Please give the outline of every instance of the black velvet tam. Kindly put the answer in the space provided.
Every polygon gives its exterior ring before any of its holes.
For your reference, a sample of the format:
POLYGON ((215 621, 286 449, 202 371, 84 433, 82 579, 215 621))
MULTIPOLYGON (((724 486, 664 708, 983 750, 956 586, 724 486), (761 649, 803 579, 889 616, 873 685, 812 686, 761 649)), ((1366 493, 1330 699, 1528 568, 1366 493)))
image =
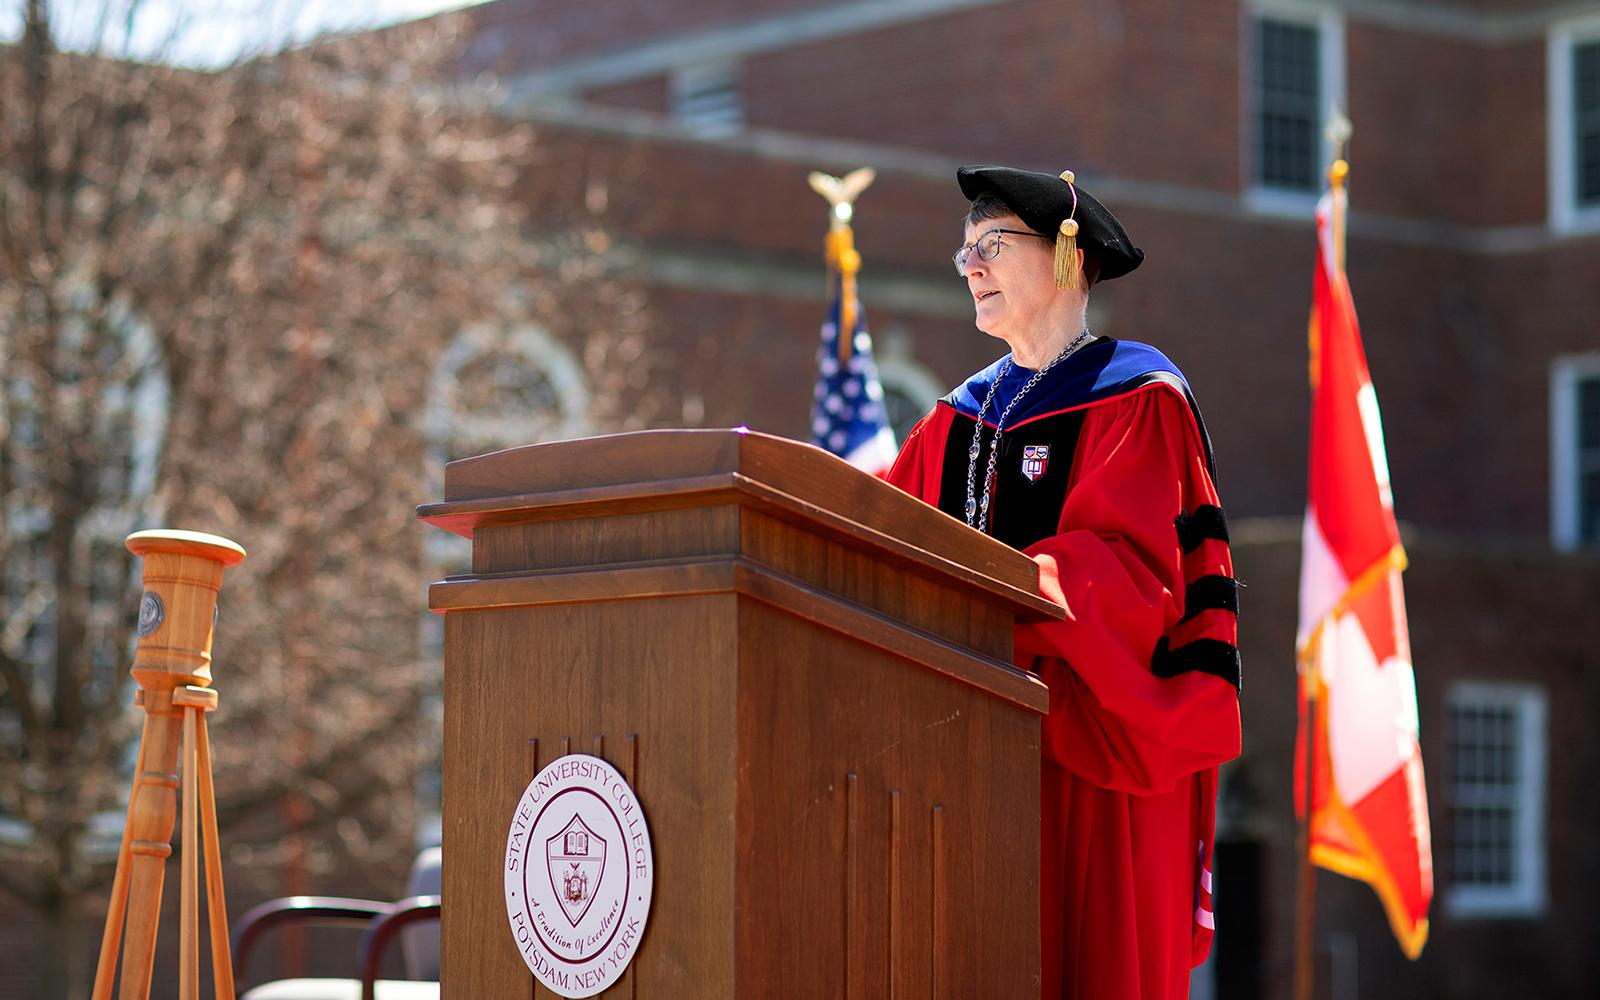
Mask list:
POLYGON ((979 166, 959 167, 957 177, 962 193, 971 201, 987 193, 999 197, 1030 229, 1054 238, 1063 220, 1073 218, 1078 224, 1077 245, 1097 257, 1100 266, 1099 281, 1120 277, 1136 269, 1144 259, 1144 252, 1133 245, 1126 231, 1112 213, 1080 186, 1054 175, 1000 166, 979 166), (1076 208, 1074 212, 1074 190, 1076 194, 1076 208))

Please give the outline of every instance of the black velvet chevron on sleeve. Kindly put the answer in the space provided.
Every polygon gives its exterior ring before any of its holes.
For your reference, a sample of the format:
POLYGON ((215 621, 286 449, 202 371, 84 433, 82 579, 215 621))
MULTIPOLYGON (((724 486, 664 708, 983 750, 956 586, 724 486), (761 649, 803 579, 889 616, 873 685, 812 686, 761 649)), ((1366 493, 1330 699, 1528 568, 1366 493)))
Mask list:
POLYGON ((1152 658, 1152 671, 1157 677, 1170 678, 1186 672, 1199 671, 1219 677, 1233 685, 1237 691, 1242 690, 1242 664, 1237 647, 1219 640, 1197 639, 1174 650, 1170 648, 1168 638, 1164 636, 1159 640, 1152 658))
POLYGON ((1218 575, 1206 575, 1187 585, 1185 593, 1184 612, 1181 622, 1186 622, 1204 611, 1215 610, 1225 610, 1237 614, 1239 609, 1238 584, 1234 578, 1218 575))
POLYGON ((1182 549, 1186 553, 1192 552, 1208 539, 1220 540, 1226 543, 1229 539, 1226 517, 1221 507, 1210 505, 1201 505, 1192 513, 1179 513, 1174 522, 1182 549))

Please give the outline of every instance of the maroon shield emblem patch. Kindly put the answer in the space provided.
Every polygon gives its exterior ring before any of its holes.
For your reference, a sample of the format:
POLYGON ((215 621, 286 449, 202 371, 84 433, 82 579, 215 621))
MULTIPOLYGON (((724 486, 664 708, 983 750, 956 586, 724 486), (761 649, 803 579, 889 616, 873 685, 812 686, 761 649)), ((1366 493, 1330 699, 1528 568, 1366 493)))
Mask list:
POLYGON ((593 900, 605 867, 606 842, 585 825, 581 817, 575 813, 561 832, 547 840, 546 848, 547 864, 552 887, 569 922, 575 927, 584 916, 593 900))
POLYGON ((1022 464, 1022 473, 1031 482, 1035 482, 1044 475, 1047 465, 1050 447, 1046 445, 1024 446, 1022 464))

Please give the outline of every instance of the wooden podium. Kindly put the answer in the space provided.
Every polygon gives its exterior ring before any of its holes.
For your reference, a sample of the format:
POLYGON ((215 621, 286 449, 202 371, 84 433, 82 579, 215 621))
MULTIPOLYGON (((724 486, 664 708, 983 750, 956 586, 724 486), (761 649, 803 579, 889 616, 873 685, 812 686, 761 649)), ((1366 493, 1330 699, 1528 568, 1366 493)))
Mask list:
POLYGON ((508 926, 501 865, 513 812, 528 780, 554 757, 576 751, 604 757, 634 786, 649 824, 657 868, 648 926, 630 969, 606 997, 1037 997, 1040 960, 1038 926, 1040 725, 1048 690, 1011 663, 1013 621, 1060 617, 1060 609, 1038 597, 1031 560, 814 447, 739 431, 655 431, 525 447, 449 463, 443 501, 418 508, 421 519, 473 539, 472 573, 431 585, 430 608, 445 615, 442 988, 445 1000, 551 995, 527 971, 508 926))

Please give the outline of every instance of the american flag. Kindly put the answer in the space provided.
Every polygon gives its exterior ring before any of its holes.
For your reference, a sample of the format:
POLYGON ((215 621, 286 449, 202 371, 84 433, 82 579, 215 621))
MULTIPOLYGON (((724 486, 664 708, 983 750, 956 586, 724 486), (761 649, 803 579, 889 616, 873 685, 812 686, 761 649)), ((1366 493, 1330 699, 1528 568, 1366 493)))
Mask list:
POLYGON ((841 314, 845 296, 842 277, 836 268, 830 272, 830 300, 828 316, 821 329, 821 342, 818 353, 818 373, 812 412, 813 443, 841 457, 854 466, 873 475, 885 474, 896 458, 897 446, 888 419, 863 310, 858 305, 854 312, 849 348, 842 361, 839 340, 841 314))

